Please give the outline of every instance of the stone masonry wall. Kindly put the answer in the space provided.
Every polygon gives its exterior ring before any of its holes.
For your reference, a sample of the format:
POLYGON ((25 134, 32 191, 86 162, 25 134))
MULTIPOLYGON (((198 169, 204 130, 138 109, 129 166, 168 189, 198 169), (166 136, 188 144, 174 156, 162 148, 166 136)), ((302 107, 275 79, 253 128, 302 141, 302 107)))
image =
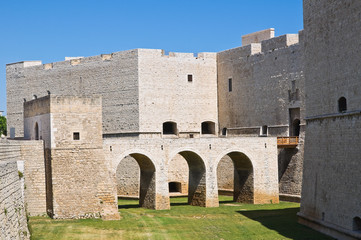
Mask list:
POLYGON ((361 48, 359 48, 361 23, 361 2, 354 0, 339 1, 335 0, 304 0, 305 69, 307 100, 306 104, 307 124, 305 143, 304 172, 300 216, 299 221, 305 224, 339 239, 361 239, 361 193, 360 189, 361 175, 360 157, 361 153, 360 143, 361 139, 361 83, 360 79, 361 71, 361 64, 360 60, 361 48), (342 97, 346 98, 347 102, 346 109, 339 109, 338 100, 342 97))
POLYGON ((219 121, 221 129, 226 127, 229 133, 241 134, 243 136, 256 136, 260 135, 260 128, 264 125, 268 125, 268 135, 273 136, 288 136, 289 119, 290 117, 289 108, 300 108, 300 112, 301 124, 304 124, 304 95, 303 54, 301 46, 298 43, 298 35, 286 35, 263 41, 262 42, 224 51, 217 54, 218 76, 219 121), (291 94, 298 90, 298 97, 292 98, 291 94), (232 91, 229 91, 229 79, 232 79, 232 91))
POLYGON ((31 216, 37 216, 46 214, 46 205, 45 172, 45 167, 44 152, 43 141, 36 141, 2 140, 0 143, 0 151, 2 159, 11 159, 17 162, 19 171, 23 172, 23 177, 22 181, 24 198, 27 214, 31 216), (19 169, 19 165, 23 165, 23 169, 19 169))
POLYGON ((216 125, 216 129, 218 129, 217 112, 217 74, 216 53, 199 53, 197 57, 193 56, 193 53, 174 53, 170 52, 169 55, 164 55, 162 50, 144 49, 139 49, 139 101, 140 131, 146 133, 162 133, 162 123, 169 121, 176 122, 179 134, 198 133, 201 131, 201 123, 205 121, 213 121, 216 125), (189 81, 188 75, 192 75, 192 81, 189 81))
POLYGON ((41 61, 33 62, 24 62, 8 64, 6 69, 7 81, 7 105, 8 129, 15 128, 16 136, 23 137, 23 107, 24 97, 27 101, 34 99, 34 95, 41 97, 48 95, 48 90, 51 94, 66 95, 87 95, 98 94, 103 97, 103 107, 102 111, 103 119, 103 133, 135 132, 139 131, 138 102, 138 50, 130 50, 115 53, 46 64, 42 64, 41 61))
POLYGON ((22 191, 21 183, 18 172, 17 162, 20 158, 20 146, 4 140, 0 140, 0 210, 0 239, 8 240, 13 239, 30 239, 30 234, 27 225, 26 213, 22 191))
POLYGON ((279 180, 280 194, 300 195, 301 191, 302 181, 303 147, 305 107, 305 100, 303 66, 303 35, 301 31, 300 34, 290 34, 272 38, 256 43, 237 48, 224 51, 217 54, 218 76, 219 121, 220 129, 227 128, 227 136, 258 136, 263 135, 261 130, 262 126, 267 126, 267 133, 263 136, 294 136, 292 122, 296 119, 300 119, 300 144, 296 150, 280 149, 278 154, 279 168, 279 180), (229 78, 232 82, 232 90, 229 89, 229 78))
MULTIPOLYGON (((38 118, 38 120, 51 121, 41 125, 50 125, 50 143, 45 142, 46 171, 47 193, 47 210, 49 215, 54 218, 78 218, 101 217, 104 219, 119 219, 119 214, 117 210, 115 179, 110 175, 109 168, 109 163, 105 161, 102 146, 102 117, 101 117, 102 105, 101 96, 93 96, 89 97, 81 96, 59 96, 49 95, 48 96, 25 103, 26 122, 33 122, 33 118, 47 114, 51 117, 47 118, 38 118), (47 104, 47 108, 39 108, 40 103, 45 106, 47 104), (49 109, 50 112, 44 112, 39 110, 49 109)), ((29 135, 26 131, 25 135, 29 135)))

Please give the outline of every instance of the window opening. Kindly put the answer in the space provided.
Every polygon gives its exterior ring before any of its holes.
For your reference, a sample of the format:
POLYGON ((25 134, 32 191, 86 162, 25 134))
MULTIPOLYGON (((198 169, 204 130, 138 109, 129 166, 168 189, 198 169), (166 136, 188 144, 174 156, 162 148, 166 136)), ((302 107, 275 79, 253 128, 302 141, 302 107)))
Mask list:
POLYGON ((176 134, 177 130, 177 128, 176 123, 172 122, 166 122, 164 123, 163 124, 163 134, 165 135, 176 134))
POLYGON ((39 140, 39 130, 38 123, 36 122, 34 131, 35 133, 35 140, 39 140))
POLYGON ((267 136, 268 132, 268 129, 267 125, 263 125, 261 128, 261 135, 263 136, 267 136))
POLYGON ((179 182, 169 182, 169 192, 181 192, 181 183, 179 182))
POLYGON ((227 135, 227 128, 223 128, 222 131, 222 135, 225 136, 227 135))
POLYGON ((188 82, 192 82, 193 80, 193 75, 192 74, 188 74, 188 82))
POLYGON ((359 217, 355 217, 353 220, 353 230, 356 231, 361 231, 361 218, 359 217))
POLYGON ((339 97, 338 104, 338 109, 340 113, 343 112, 347 111, 347 101, 345 97, 341 97, 340 99, 339 97))
POLYGON ((208 122, 202 122, 201 127, 201 133, 204 134, 215 134, 215 123, 210 121, 206 121, 208 122))
POLYGON ((74 132, 73 135, 73 140, 80 140, 80 133, 78 132, 74 132))
POLYGON ((232 92, 232 78, 229 78, 228 81, 228 88, 229 92, 232 92))

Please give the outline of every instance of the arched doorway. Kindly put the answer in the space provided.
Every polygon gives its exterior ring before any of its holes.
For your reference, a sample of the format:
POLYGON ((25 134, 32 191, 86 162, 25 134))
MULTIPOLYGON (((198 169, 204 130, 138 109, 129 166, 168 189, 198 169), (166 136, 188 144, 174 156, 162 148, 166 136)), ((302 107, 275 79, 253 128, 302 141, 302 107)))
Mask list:
MULTIPOLYGON (((188 203, 189 205, 206 207, 206 170, 205 165, 201 157, 197 153, 190 151, 180 151, 168 164, 172 164, 174 158, 181 156, 187 162, 188 166, 188 203)), ((168 167, 171 168, 171 166, 168 167)))
MULTIPOLYGON (((122 159, 119 164, 117 168, 117 180, 122 180, 118 178, 124 167, 130 169, 132 168, 136 173, 136 169, 134 166, 134 160, 136 161, 139 167, 138 173, 139 173, 138 177, 136 176, 131 176, 133 181, 129 181, 126 185, 128 185, 128 191, 133 194, 136 194, 135 187, 138 183, 138 189, 139 203, 140 207, 152 209, 156 209, 156 181, 155 166, 150 158, 142 154, 138 153, 132 153, 122 159)), ((119 181, 118 183, 118 194, 119 192, 119 181)))
POLYGON ((300 134, 300 121, 299 119, 295 119, 292 124, 292 129, 293 131, 292 136, 299 136, 300 134))
MULTIPOLYGON (((233 201, 237 202, 248 203, 254 203, 254 185, 253 168, 252 164, 250 160, 244 153, 240 152, 230 152, 223 157, 218 164, 217 169, 217 179, 223 178, 218 174, 227 174, 227 170, 223 169, 219 169, 225 166, 232 167, 233 169, 228 169, 228 172, 231 172, 233 170, 233 201), (233 163, 233 167, 229 162, 229 158, 233 163)), ((222 182, 218 182, 218 188, 222 190, 222 182)))

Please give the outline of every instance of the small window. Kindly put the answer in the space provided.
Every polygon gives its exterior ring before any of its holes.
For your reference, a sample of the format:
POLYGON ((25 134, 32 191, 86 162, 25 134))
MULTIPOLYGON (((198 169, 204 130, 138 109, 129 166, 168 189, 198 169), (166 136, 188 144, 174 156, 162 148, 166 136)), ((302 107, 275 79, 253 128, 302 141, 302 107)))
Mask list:
POLYGON ((225 136, 227 135, 227 128, 223 128, 222 131, 222 135, 225 136))
POLYGON ((340 113, 342 112, 346 112, 347 110, 347 101, 345 97, 341 97, 340 99, 339 97, 338 104, 338 109, 340 113))
POLYGON ((188 82, 192 82, 193 80, 193 75, 192 74, 188 74, 188 82))
POLYGON ((173 122, 167 122, 163 123, 163 134, 166 135, 176 135, 177 133, 177 124, 173 122))
POLYGON ((229 92, 232 92, 232 78, 229 78, 228 80, 228 84, 229 92))
POLYGON ((177 192, 181 193, 181 183, 179 182, 169 182, 169 192, 177 192))
POLYGON ((35 140, 39 140, 39 130, 38 123, 36 122, 34 131, 35 133, 35 140))
POLYGON ((267 136, 268 132, 268 129, 267 125, 263 125, 261 128, 261 135, 263 136, 267 136))
POLYGON ((80 133, 78 132, 74 132, 73 135, 73 140, 80 140, 80 133))
POLYGON ((215 134, 215 123, 210 121, 206 121, 208 122, 202 122, 201 126, 201 130, 202 134, 215 134))
POLYGON ((355 217, 353 220, 353 231, 361 231, 361 218, 359 217, 355 217))

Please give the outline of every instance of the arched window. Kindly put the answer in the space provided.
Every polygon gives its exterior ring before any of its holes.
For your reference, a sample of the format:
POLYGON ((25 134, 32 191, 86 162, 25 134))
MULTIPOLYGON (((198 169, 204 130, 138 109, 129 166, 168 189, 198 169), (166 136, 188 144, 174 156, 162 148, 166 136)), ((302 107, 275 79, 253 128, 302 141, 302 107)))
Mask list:
POLYGON ((347 111, 347 101, 345 97, 341 97, 340 99, 339 97, 338 104, 338 110, 340 113, 343 112, 347 111))
POLYGON ((223 128, 222 131, 222 135, 225 136, 227 135, 227 128, 223 128))
POLYGON ((291 135, 295 136, 299 136, 300 132, 300 121, 299 119, 295 119, 292 124, 293 129, 291 130, 293 130, 293 134, 291 135))
POLYGON ((177 133, 177 124, 174 122, 164 122, 163 125, 163 134, 166 135, 172 135, 172 134, 176 135, 177 133))
POLYGON ((361 218, 359 217, 354 217, 353 220, 353 230, 356 231, 361 231, 361 218))
POLYGON ((204 134, 215 134, 215 123, 210 121, 205 121, 207 122, 202 122, 201 127, 201 133, 204 134))
POLYGON ((35 137, 35 140, 39 140, 39 130, 38 123, 36 122, 34 131, 35 135, 34 133, 35 137))

